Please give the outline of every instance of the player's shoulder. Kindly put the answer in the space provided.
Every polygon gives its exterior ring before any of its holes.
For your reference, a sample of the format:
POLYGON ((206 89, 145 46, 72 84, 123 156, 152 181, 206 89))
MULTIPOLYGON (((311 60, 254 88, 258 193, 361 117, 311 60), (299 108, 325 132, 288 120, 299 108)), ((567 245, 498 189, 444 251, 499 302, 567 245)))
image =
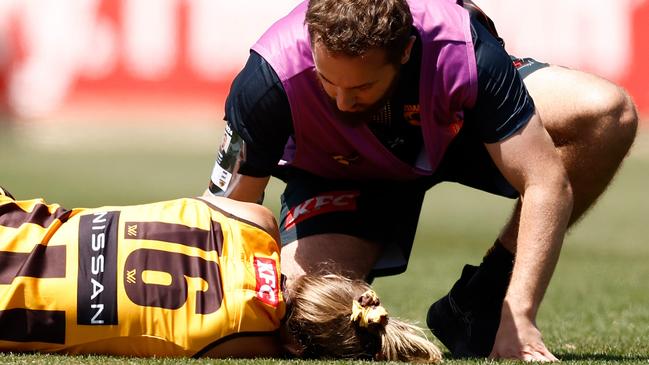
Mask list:
POLYGON ((266 231, 275 237, 278 231, 277 223, 272 212, 266 207, 260 204, 244 202, 239 201, 206 193, 206 194, 199 198, 216 208, 234 217, 250 222, 266 231))
POLYGON ((261 124, 276 125, 290 120, 290 106, 282 83, 272 66, 260 55, 252 50, 245 65, 233 81, 225 104, 225 118, 240 135, 245 136, 249 135, 253 125, 261 124))
POLYGON ((266 93, 268 89, 277 87, 281 88, 281 82, 276 72, 268 61, 262 56, 254 51, 251 51, 245 65, 233 82, 230 94, 240 92, 252 92, 256 97, 266 93))

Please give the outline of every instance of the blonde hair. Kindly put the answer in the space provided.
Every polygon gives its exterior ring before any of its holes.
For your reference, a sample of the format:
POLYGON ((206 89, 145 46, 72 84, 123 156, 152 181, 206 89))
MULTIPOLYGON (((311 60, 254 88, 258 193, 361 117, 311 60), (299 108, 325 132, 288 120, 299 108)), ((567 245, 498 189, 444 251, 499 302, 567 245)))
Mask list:
POLYGON ((301 347, 303 358, 332 358, 414 362, 425 363, 440 363, 442 357, 441 352, 432 342, 428 341, 423 331, 416 326, 382 314, 383 309, 376 297, 368 300, 368 291, 372 291, 368 284, 360 280, 352 280, 337 274, 316 275, 306 275, 298 278, 288 287, 289 311, 286 322, 289 333, 301 347), (355 302, 366 308, 373 308, 365 312, 371 312, 378 308, 378 319, 366 321, 362 326, 357 310, 352 317, 355 302))

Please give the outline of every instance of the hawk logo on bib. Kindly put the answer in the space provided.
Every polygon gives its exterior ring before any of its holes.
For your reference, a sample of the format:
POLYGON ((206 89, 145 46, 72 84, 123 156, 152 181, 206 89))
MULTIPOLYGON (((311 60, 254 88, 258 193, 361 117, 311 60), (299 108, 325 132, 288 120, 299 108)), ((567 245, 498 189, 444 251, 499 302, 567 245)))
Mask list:
POLYGON ((415 126, 421 126, 421 122, 420 105, 418 104, 405 104, 404 107, 403 117, 410 125, 415 126))
POLYGON ((256 286, 257 298, 270 306, 277 307, 279 300, 279 286, 277 269, 277 264, 275 260, 267 258, 254 257, 254 263, 256 278, 256 286))

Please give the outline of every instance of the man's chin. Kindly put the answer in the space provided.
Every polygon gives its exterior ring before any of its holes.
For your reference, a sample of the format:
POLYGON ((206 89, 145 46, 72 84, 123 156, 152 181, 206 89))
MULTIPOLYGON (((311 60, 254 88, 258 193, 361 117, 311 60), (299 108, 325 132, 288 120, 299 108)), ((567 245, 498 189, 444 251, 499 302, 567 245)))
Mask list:
POLYGON ((348 125, 356 127, 360 125, 369 123, 372 117, 372 113, 368 111, 352 112, 344 112, 337 110, 336 114, 340 121, 348 125))

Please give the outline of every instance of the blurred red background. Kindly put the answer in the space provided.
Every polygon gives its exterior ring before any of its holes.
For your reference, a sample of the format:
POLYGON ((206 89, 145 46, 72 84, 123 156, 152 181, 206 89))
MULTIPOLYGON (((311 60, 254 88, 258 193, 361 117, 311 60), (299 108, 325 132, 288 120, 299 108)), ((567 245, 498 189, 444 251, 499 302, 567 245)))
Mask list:
MULTIPOLYGON (((14 119, 76 119, 110 121, 117 118, 135 121, 146 119, 163 120, 219 120, 222 116, 222 107, 232 78, 245 62, 249 47, 269 25, 299 2, 295 0, 249 0, 243 3, 207 0, 93 0, 72 0, 49 2, 34 0, 0 1, 0 109, 4 115, 14 119)), ((511 53, 590 71, 615 81, 630 91, 644 116, 649 115, 649 31, 649 0, 602 0, 595 6, 579 6, 580 2, 552 0, 477 0, 478 4, 493 18, 511 53)))

